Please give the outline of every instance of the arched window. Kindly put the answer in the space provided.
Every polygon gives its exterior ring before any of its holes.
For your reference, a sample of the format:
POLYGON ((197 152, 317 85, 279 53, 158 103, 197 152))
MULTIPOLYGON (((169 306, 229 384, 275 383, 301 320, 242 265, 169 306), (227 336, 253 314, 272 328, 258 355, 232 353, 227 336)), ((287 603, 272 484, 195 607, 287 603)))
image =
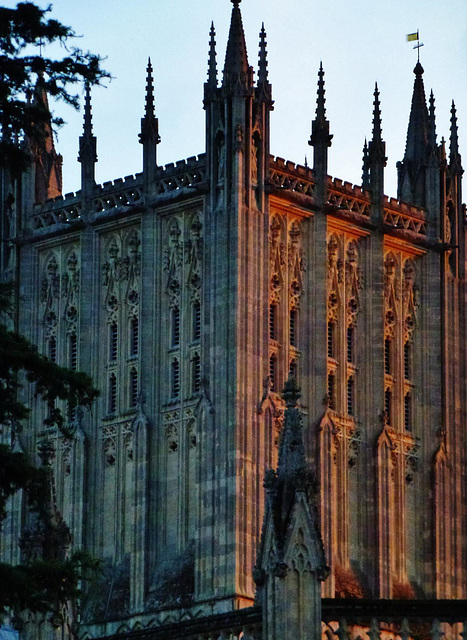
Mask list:
POLYGON ((298 324, 298 314, 296 309, 291 309, 289 316, 289 342, 291 346, 297 346, 298 324))
POLYGON ((131 407, 136 407, 138 402, 138 371, 133 367, 130 371, 129 390, 129 398, 131 407))
POLYGON ((71 333, 69 337, 69 366, 71 370, 77 370, 77 337, 75 333, 71 333))
POLYGON ((108 413, 113 415, 116 411, 117 407, 117 383, 116 376, 113 372, 109 377, 108 386, 108 413))
POLYGON ((139 319, 137 316, 133 316, 130 321, 130 356, 137 356, 139 351, 139 319))
POLYGON ((336 325, 334 321, 329 321, 327 328, 327 355, 331 358, 335 358, 335 333, 336 325))
POLYGON ((412 428, 412 401, 411 394, 407 393, 404 397, 404 426, 407 431, 410 431, 412 428))
POLYGON ((171 346, 175 347, 180 345, 180 311, 178 307, 174 307, 172 310, 171 319, 171 346))
POLYGON ((269 311, 269 336, 271 340, 277 340, 277 304, 270 304, 269 311))
POLYGON ((385 374, 392 374, 392 342, 390 338, 386 338, 384 344, 384 370, 385 374))
POLYGON ((350 416, 354 414, 354 379, 351 375, 347 381, 347 412, 350 416))
POLYGON ((384 401, 384 405, 387 422, 389 424, 393 423, 392 422, 392 392, 389 388, 385 390, 384 401))
POLYGON ((409 342, 408 341, 404 343, 404 378, 408 381, 411 377, 411 346, 409 342))
POLYGON ((175 359, 171 364, 171 397, 175 399, 179 398, 180 392, 180 366, 179 361, 175 359))
POLYGON ((118 325, 114 320, 109 326, 109 361, 116 361, 118 356, 118 325))
POLYGON ((48 344, 48 357, 50 361, 55 362, 57 361, 57 344, 55 336, 51 336, 49 339, 48 344))
POLYGON ((199 301, 194 301, 192 308, 192 335, 193 341, 199 341, 201 336, 201 306, 199 301))
POLYGON ((335 377, 332 373, 328 375, 328 381, 327 388, 328 386, 327 392, 328 390, 329 408, 335 411, 336 407, 335 386, 335 377))
POLYGON ((346 343, 347 351, 347 362, 352 363, 354 362, 354 327, 350 325, 347 329, 346 343))
POLYGON ((192 392, 195 393, 199 392, 201 385, 201 368, 200 357, 198 353, 196 353, 193 358, 192 363, 192 392))
POLYGON ((277 365, 277 360, 275 355, 271 355, 269 362, 269 366, 270 386, 272 391, 277 391, 276 386, 277 382, 276 377, 277 379, 277 371, 276 373, 277 365))
POLYGON ((289 369, 289 377, 293 378, 296 382, 298 379, 298 365, 296 359, 292 359, 290 362, 289 369))

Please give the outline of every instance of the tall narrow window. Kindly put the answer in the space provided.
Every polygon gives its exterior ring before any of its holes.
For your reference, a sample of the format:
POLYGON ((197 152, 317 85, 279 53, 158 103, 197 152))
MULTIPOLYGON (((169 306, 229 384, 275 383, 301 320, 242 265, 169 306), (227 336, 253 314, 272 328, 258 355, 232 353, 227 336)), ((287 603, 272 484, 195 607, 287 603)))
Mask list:
POLYGON ((296 382, 298 379, 298 370, 297 361, 293 358, 290 363, 289 370, 289 377, 295 380, 296 382))
POLYGON ((50 361, 55 362, 57 361, 57 344, 55 336, 51 336, 49 339, 48 346, 48 356, 50 361))
POLYGON ((277 305, 271 304, 269 308, 269 336, 271 340, 277 340, 277 305))
POLYGON ((327 333, 327 351, 328 357, 333 358, 335 357, 335 326, 336 326, 334 322, 328 322, 327 333))
POLYGON ((201 386, 201 368, 200 357, 198 353, 196 353, 193 358, 192 363, 192 393, 196 393, 200 390, 201 386))
POLYGON ((329 408, 333 410, 337 409, 336 408, 335 387, 335 378, 334 374, 329 374, 328 377, 328 390, 329 408))
POLYGON ((271 389, 272 391, 276 391, 276 365, 277 363, 276 358, 273 354, 270 358, 269 363, 269 369, 270 383, 271 389))
POLYGON ((350 416, 354 414, 354 381, 353 377, 349 377, 347 383, 347 412, 350 416))
POLYGON ((112 322, 109 326, 109 361, 116 361, 118 356, 118 326, 116 322, 112 322))
POLYGON ((404 398, 404 425, 406 430, 410 431, 412 428, 412 401, 410 393, 407 393, 404 398))
POLYGON ((291 346, 297 346, 297 331, 298 327, 297 318, 297 309, 290 309, 289 328, 289 342, 291 346))
POLYGON ((172 310, 172 315, 171 332, 172 330, 171 339, 171 346, 174 347, 179 346, 180 342, 180 311, 178 307, 174 307, 172 310))
POLYGON ((174 399, 179 397, 180 393, 180 365, 178 360, 173 360, 171 364, 171 395, 174 399))
POLYGON ((69 365, 71 370, 77 370, 77 337, 75 333, 71 333, 69 337, 69 365))
POLYGON ((108 387, 108 410, 109 414, 113 414, 116 412, 117 404, 117 382, 115 374, 111 374, 109 378, 108 387))
POLYGON ((139 319, 137 316, 133 316, 130 321, 130 356, 137 356, 139 351, 139 319))
POLYGON ((129 382, 130 382, 129 394, 130 406, 133 407, 137 406, 138 400, 138 371, 133 367, 130 371, 130 378, 129 382))
POLYGON ((411 346, 409 342, 405 342, 404 345, 404 376, 407 381, 411 378, 411 346))
POLYGON ((199 341, 201 336, 201 306, 199 301, 195 301, 192 307, 192 331, 193 341, 199 341))
POLYGON ((354 362, 354 327, 350 325, 347 329, 347 345, 346 343, 347 349, 347 362, 352 363, 354 362))
POLYGON ((389 424, 391 424, 392 420, 392 393, 390 389, 386 389, 385 391, 384 400, 384 405, 387 422, 389 424))
POLYGON ((384 370, 386 374, 391 374, 391 370, 392 346, 390 338, 386 338, 384 342, 384 370))

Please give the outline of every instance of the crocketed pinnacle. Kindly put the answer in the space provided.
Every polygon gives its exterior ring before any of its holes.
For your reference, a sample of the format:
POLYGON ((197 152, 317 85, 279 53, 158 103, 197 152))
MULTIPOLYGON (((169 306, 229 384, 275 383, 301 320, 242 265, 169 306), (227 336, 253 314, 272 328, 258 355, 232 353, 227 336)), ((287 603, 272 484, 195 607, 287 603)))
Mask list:
POLYGON ((382 124, 380 104, 378 85, 375 83, 374 97, 373 124, 373 142, 382 142, 382 124))
POLYGON ((456 110, 455 104, 453 99, 451 107, 451 116, 450 137, 449 158, 449 162, 451 169, 462 170, 461 161, 461 157, 459 152, 458 135, 457 119, 456 110))
POLYGON ((233 4, 228 42, 227 46, 223 76, 223 87, 233 90, 237 88, 244 89, 248 87, 249 81, 249 69, 246 44, 242 20, 241 12, 238 5, 241 0, 232 0, 233 4))
POLYGON ((149 118, 153 117, 155 112, 154 95, 153 69, 150 57, 148 58, 147 73, 146 91, 145 106, 145 117, 149 118))
POLYGON ((215 38, 216 34, 213 21, 211 24, 210 35, 209 53, 208 62, 208 81, 207 83, 209 87, 217 88, 217 65, 216 42, 215 38))
POLYGON ((145 109, 144 116, 141 120, 141 132, 139 136, 139 142, 143 145, 146 141, 155 142, 157 145, 160 141, 158 130, 158 120, 155 116, 154 85, 153 76, 153 68, 150 57, 148 58, 145 103, 145 109))
POLYGON ((268 72, 267 49, 266 33, 263 22, 260 33, 259 54, 258 77, 258 85, 267 84, 268 80, 268 72))
POLYGON ((318 74, 318 81, 317 100, 316 117, 316 121, 320 123, 324 123, 326 119, 325 106, 325 89, 324 72, 322 62, 320 62, 320 66, 318 74))
POLYGON ((321 61, 318 76, 317 101, 316 112, 316 116, 312 123, 312 133, 309 142, 310 146, 316 146, 323 143, 326 148, 331 146, 332 135, 329 132, 330 124, 326 118, 325 101, 325 84, 324 77, 325 73, 321 61))
POLYGON ((89 82, 85 82, 85 97, 84 106, 83 129, 83 137, 88 140, 92 137, 93 132, 92 117, 91 94, 89 82))
POLYGON ((421 64, 418 61, 414 69, 415 78, 407 137, 404 160, 415 166, 422 164, 426 160, 429 126, 429 119, 423 80, 422 77, 424 70, 421 64))

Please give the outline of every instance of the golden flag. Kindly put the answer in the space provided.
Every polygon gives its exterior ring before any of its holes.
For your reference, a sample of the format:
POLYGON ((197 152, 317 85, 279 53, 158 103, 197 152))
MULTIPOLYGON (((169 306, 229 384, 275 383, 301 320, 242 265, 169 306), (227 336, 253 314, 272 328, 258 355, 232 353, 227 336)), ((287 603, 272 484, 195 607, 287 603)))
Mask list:
POLYGON ((407 34, 407 41, 412 41, 419 40, 419 36, 418 31, 417 32, 409 34, 407 34))

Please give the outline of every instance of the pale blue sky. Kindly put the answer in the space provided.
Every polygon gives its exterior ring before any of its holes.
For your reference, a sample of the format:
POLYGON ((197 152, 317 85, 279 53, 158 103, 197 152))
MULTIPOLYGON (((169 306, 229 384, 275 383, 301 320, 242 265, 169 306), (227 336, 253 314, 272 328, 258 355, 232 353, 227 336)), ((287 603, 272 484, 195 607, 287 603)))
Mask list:
MULTIPOLYGON (((467 167, 467 0, 321 0, 243 0, 241 4, 250 64, 257 67, 258 35, 263 20, 268 35, 269 67, 276 110, 272 113, 271 153, 302 164, 306 153, 311 164, 311 149, 307 143, 315 107, 317 71, 321 59, 326 73, 327 111, 334 137, 329 157, 329 171, 334 176, 359 184, 361 180, 361 160, 364 137, 371 135, 374 81, 378 82, 381 95, 384 138, 387 144, 386 194, 396 196, 396 161, 403 157, 416 59, 413 43, 406 42, 406 34, 419 29, 424 46, 421 51, 426 93, 433 87, 436 100, 438 137, 449 137, 450 102, 454 98, 458 111, 460 146, 467 167)), ((108 56, 105 65, 115 78, 106 89, 93 89, 94 131, 98 139, 97 181, 102 182, 141 171, 142 151, 137 138, 143 113, 147 57, 151 57, 155 71, 156 107, 162 141, 158 148, 159 164, 169 163, 204 151, 204 112, 202 108, 203 86, 206 76, 209 27, 214 19, 217 35, 218 61, 222 69, 232 4, 227 0, 54 0, 53 15, 83 35, 79 46, 108 56)), ((64 155, 64 189, 71 192, 79 188, 80 167, 76 161, 82 116, 58 105, 56 109, 69 123, 60 131, 57 149, 64 155)))

